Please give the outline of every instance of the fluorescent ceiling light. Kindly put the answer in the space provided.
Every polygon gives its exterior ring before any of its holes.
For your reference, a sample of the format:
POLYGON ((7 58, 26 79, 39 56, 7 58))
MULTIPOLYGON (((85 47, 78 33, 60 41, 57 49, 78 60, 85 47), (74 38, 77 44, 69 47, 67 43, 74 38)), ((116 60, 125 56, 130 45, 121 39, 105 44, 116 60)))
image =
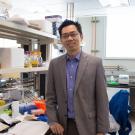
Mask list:
POLYGON ((100 4, 104 7, 117 7, 122 6, 120 7, 125 6, 129 6, 130 0, 99 0, 100 4))

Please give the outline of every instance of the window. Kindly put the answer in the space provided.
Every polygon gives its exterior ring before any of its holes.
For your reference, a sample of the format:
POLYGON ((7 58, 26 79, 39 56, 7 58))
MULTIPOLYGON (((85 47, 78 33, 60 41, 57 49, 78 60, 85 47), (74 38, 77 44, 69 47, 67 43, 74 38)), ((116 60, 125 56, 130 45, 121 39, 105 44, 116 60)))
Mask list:
POLYGON ((113 15, 107 16, 107 20, 106 43, 106 57, 113 58, 125 58, 129 59, 131 58, 135 58, 135 15, 130 13, 131 14, 123 14, 113 15))

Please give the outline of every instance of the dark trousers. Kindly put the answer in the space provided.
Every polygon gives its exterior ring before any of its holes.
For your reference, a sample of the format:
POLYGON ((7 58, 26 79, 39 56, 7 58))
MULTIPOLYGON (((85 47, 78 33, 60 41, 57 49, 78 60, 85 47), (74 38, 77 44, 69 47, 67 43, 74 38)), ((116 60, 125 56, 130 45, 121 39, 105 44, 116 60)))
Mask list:
POLYGON ((76 123, 74 119, 69 119, 68 117, 67 124, 67 135, 79 135, 76 125, 76 123))

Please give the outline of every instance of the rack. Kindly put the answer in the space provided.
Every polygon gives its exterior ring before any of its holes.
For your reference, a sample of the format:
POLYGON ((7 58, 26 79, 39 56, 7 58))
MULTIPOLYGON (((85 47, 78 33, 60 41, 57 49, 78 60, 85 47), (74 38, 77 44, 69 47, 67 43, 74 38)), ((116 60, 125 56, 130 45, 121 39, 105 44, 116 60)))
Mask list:
MULTIPOLYGON (((0 21, 0 36, 1 38, 14 39, 20 42, 25 42, 32 45, 33 40, 37 40, 40 46, 41 42, 43 44, 49 44, 47 45, 53 44, 57 42, 57 37, 53 35, 42 31, 36 30, 32 28, 30 28, 27 26, 22 25, 15 23, 7 21, 0 21)), ((29 68, 18 67, 14 68, 10 68, 0 69, 0 74, 16 73, 27 72, 32 72, 47 71, 48 69, 48 67, 39 67, 29 68)), ((49 51, 50 50, 47 50, 48 52, 46 52, 48 56, 49 51)))
MULTIPOLYGON (((53 44, 57 42, 57 37, 51 34, 41 31, 30 28, 27 26, 25 26, 11 22, 5 21, 0 21, 0 36, 1 38, 5 38, 10 39, 17 40, 17 42, 24 43, 24 42, 32 45, 33 40, 34 40, 38 41, 39 45, 42 44, 49 44, 47 45, 53 44)), ((46 67, 38 67, 26 68, 22 67, 8 68, 0 69, 0 74, 8 74, 15 73, 38 72, 44 73, 48 71, 48 66, 44 66, 46 67)), ((9 103, 4 106, 0 107, 0 110, 8 107, 11 103, 9 103)), ((45 78, 44 75, 43 77, 45 78)), ((40 80, 42 81, 41 78, 40 80)), ((48 51, 47 53, 49 53, 48 51)), ((44 79, 43 80, 44 82, 44 79)))
MULTIPOLYGON (((30 28, 27 26, 22 25, 15 23, 7 21, 0 21, 0 37, 4 38, 13 39, 14 39, 20 42, 20 41, 30 43, 30 40, 32 43, 32 40, 37 40, 39 44, 42 43, 48 44, 52 44, 57 42, 57 37, 51 34, 41 31, 30 28)), ((48 67, 43 67, 29 68, 25 68, 22 67, 18 68, 12 68, 0 69, 0 74, 10 73, 14 73, 19 72, 19 73, 24 72, 32 72, 47 71, 48 69, 48 67)))

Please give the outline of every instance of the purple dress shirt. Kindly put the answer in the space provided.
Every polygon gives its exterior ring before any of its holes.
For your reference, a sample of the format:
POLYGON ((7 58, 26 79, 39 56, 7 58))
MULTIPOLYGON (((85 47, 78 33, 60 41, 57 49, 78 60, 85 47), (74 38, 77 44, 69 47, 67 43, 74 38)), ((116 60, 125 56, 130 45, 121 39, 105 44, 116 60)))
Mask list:
POLYGON ((74 58, 70 58, 67 54, 66 68, 66 72, 67 84, 67 92, 68 98, 67 96, 68 102, 68 118, 73 118, 73 119, 75 118, 74 107, 74 101, 73 103, 74 97, 74 91, 76 79, 78 67, 79 62, 81 53, 82 52, 78 53, 74 58))

